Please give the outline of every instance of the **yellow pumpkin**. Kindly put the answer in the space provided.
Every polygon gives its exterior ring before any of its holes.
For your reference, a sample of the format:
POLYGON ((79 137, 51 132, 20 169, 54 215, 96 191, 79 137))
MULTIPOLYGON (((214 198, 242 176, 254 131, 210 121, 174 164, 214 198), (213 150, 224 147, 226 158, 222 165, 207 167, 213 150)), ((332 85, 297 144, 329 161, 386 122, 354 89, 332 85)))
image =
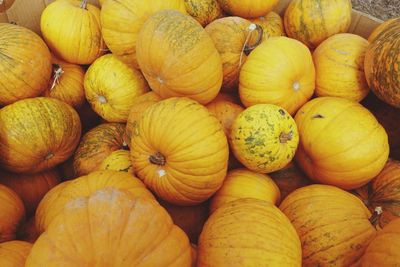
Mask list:
POLYGON ((270 173, 282 169, 291 161, 295 154, 298 145, 299 139, 298 131, 294 120, 286 111, 278 106, 267 104, 260 104, 248 108, 237 117, 232 126, 230 137, 231 147, 236 158, 245 166, 252 171, 262 173, 270 173))
POLYGON ((25 216, 25 212, 24 205, 22 201, 16 193, 12 190, 5 186, 0 184, 0 204, 1 202, 0 209, 0 243, 11 240, 15 239, 17 229, 22 221, 24 220, 25 216))
POLYGON ((268 201, 275 205, 280 202, 280 192, 278 187, 270 177, 266 175, 253 172, 246 169, 238 169, 229 171, 222 186, 212 198, 210 206, 210 212, 212 212, 229 202, 239 199, 251 198, 268 201))
POLYGON ((303 44, 295 40, 285 37, 276 37, 268 40, 259 45, 250 55, 242 67, 240 74, 239 94, 243 104, 247 107, 258 104, 274 104, 282 107, 292 115, 312 97, 315 87, 315 71, 311 53, 303 44))
POLYGON ((223 13, 221 8, 217 0, 184 0, 187 13, 197 20, 200 24, 204 27, 216 19, 222 17, 223 13))
POLYGON ((137 70, 128 66, 112 54, 108 54, 101 57, 94 62, 89 68, 85 76, 84 86, 86 98, 95 112, 108 122, 126 122, 131 108, 133 105, 133 100, 138 96, 143 94, 149 90, 147 83, 141 73, 137 70))
POLYGON ((269 12, 266 16, 262 16, 254 19, 250 19, 251 22, 256 24, 262 27, 263 31, 263 42, 271 37, 287 36, 286 35, 283 22, 283 21, 280 15, 274 12, 269 12))
POLYGON ((186 13, 184 0, 154 0, 150 1, 136 0, 107 0, 102 3, 101 15, 102 35, 108 47, 112 52, 116 56, 129 65, 134 67, 138 67, 136 56, 136 45, 139 32, 144 24, 151 15, 161 10, 168 9, 172 9, 177 10, 183 13, 186 13))
POLYGON ((32 246, 32 244, 24 241, 20 241, 14 240, 15 241, 3 242, 5 243, 0 243, 0 266, 5 267, 24 267, 26 259, 31 250, 32 246))
POLYGON ((46 88, 51 75, 51 55, 46 45, 38 35, 26 28, 7 23, 0 23, 0 41, 1 45, 0 50, 0 105, 7 105, 21 99, 39 96, 46 88))
POLYGON ((137 44, 137 58, 139 65, 151 88, 163 98, 178 96, 187 96, 203 104, 211 102, 217 95, 220 89, 223 77, 221 59, 211 39, 207 33, 196 20, 189 16, 174 10, 163 10, 150 17, 143 26, 139 34, 137 44), (154 52, 154 47, 157 47, 157 53, 154 52))
POLYGON ((245 18, 254 18, 267 15, 271 11, 272 11, 279 1, 280 0, 217 0, 223 9, 227 13, 235 16, 239 16, 245 18))
POLYGON ((90 64, 105 52, 105 47, 101 32, 100 19, 100 11, 98 7, 87 3, 87 0, 58 0, 48 5, 43 11, 41 18, 41 31, 44 39, 52 51, 60 58, 70 63, 77 64, 90 64))
POLYGON ((216 118, 210 114, 206 108, 195 101, 187 98, 170 98, 159 102, 146 109, 136 125, 132 128, 131 158, 136 175, 153 191, 161 198, 173 204, 182 205, 194 205, 205 201, 220 188, 226 175, 228 158, 228 145, 226 137, 220 124, 216 118))
POLYGON ((1 0, 0 3, 0 12, 4 12, 8 10, 13 4, 16 1, 14 0, 1 0))
POLYGON ((133 173, 133 168, 130 157, 130 152, 126 150, 115 150, 117 151, 113 151, 110 155, 105 158, 98 169, 99 170, 112 170, 130 173, 134 174, 133 173))

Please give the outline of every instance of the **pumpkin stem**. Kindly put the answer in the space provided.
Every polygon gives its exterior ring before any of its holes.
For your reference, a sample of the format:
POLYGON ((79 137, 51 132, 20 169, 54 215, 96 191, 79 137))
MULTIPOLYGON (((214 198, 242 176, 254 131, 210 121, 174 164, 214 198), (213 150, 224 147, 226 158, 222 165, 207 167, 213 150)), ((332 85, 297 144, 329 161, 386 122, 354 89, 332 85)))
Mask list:
POLYGON ((166 164, 166 159, 160 152, 156 152, 155 154, 150 156, 149 158, 149 162, 156 165, 163 166, 166 164))
POLYGON ((85 9, 87 9, 87 3, 88 5, 87 0, 82 0, 81 5, 80 3, 80 8, 85 9))
POLYGON ((251 51, 255 49, 262 41, 264 32, 262 27, 260 25, 256 24, 251 24, 249 28, 249 30, 250 30, 245 42, 243 52, 247 55, 249 55, 251 51), (254 45, 249 45, 250 36, 254 30, 256 30, 258 34, 257 37, 257 39, 254 45))
POLYGON ((283 132, 281 133, 279 138, 281 143, 283 144, 288 142, 288 141, 292 140, 293 136, 293 132, 291 131, 288 133, 283 132))
POLYGON ((380 207, 376 207, 373 214, 372 215, 369 220, 370 221, 372 225, 376 226, 380 217, 383 212, 382 207, 378 206, 380 207))
POLYGON ((55 86, 59 84, 59 80, 64 73, 64 72, 61 66, 57 64, 53 64, 53 82, 51 87, 50 90, 51 91, 53 90, 55 86))
POLYGON ((122 150, 129 150, 129 148, 128 144, 124 141, 122 145, 122 150))

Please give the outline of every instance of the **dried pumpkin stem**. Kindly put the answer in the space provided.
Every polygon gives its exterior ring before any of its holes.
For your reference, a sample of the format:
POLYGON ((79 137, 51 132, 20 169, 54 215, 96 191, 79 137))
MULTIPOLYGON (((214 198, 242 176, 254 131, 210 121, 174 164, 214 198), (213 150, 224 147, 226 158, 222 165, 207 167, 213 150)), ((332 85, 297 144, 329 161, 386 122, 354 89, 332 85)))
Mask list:
POLYGON ((372 215, 369 220, 372 225, 376 226, 382 213, 383 213, 382 207, 378 206, 380 207, 376 207, 373 214, 372 215))
POLYGON ((164 156, 159 152, 154 153, 156 154, 150 156, 149 159, 150 163, 161 166, 164 166, 166 164, 166 160, 164 156))
POLYGON ((57 64, 53 64, 53 80, 52 87, 51 85, 50 91, 54 89, 55 86, 59 84, 59 80, 63 74, 64 72, 61 66, 57 64))
POLYGON ((288 133, 283 132, 281 133, 279 138, 281 143, 283 144, 288 142, 288 141, 292 140, 293 136, 293 132, 291 131, 288 133))
POLYGON ((80 3, 80 8, 85 9, 87 9, 87 3, 88 5, 87 0, 82 0, 81 5, 80 3))
POLYGON ((250 30, 248 37, 245 43, 244 48, 243 50, 246 55, 249 55, 251 51, 255 49, 262 41, 264 32, 262 27, 260 25, 256 24, 252 24, 252 25, 256 25, 251 28, 254 29, 254 30, 250 30), (255 29, 257 31, 258 35, 255 44, 251 45, 248 44, 249 40, 252 33, 255 29))

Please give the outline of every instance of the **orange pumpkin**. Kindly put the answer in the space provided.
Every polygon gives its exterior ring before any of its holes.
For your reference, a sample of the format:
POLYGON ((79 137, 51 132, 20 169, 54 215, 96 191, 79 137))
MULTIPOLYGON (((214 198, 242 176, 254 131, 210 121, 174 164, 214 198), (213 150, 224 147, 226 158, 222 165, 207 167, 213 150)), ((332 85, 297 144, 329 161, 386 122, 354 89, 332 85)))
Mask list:
POLYGON ((217 0, 184 0, 187 13, 197 20, 200 24, 204 27, 216 19, 222 17, 223 13, 221 8, 217 0))
POLYGON ((117 150, 112 152, 109 156, 105 158, 98 169, 101 170, 112 170, 130 173, 133 174, 133 167, 130 158, 130 152, 126 150, 117 150))
POLYGON ((32 246, 32 244, 24 241, 20 241, 14 240, 16 241, 12 241, 1 243, 0 244, 0 266, 5 267, 24 267, 26 259, 31 250, 32 246))
POLYGON ((7 187, 0 184, 0 243, 11 240, 15 239, 16 231, 20 224, 23 220, 25 216, 25 212, 24 205, 22 201, 16 193, 7 187))
POLYGON ((265 41, 271 37, 287 36, 286 35, 283 22, 283 21, 280 15, 274 12, 269 12, 266 16, 262 16, 254 19, 250 19, 251 22, 256 24, 262 27, 263 31, 263 41, 265 41))
POLYGON ((59 100, 45 97, 38 97, 18 101, 1 109, 0 114, 0 163, 2 167, 9 171, 19 173, 32 173, 39 172, 50 169, 69 158, 75 149, 79 142, 81 131, 81 126, 79 117, 76 111, 69 105, 59 100))
POLYGON ((217 95, 220 89, 223 77, 221 59, 211 39, 207 33, 196 20, 189 16, 174 10, 163 10, 150 17, 143 26, 139 34, 136 48, 137 50, 137 58, 140 68, 149 84, 152 89, 163 98, 178 96, 187 96, 203 104, 211 102, 217 95), (153 48, 157 46, 157 53, 154 53, 153 48))
POLYGON ((16 1, 14 0, 4 0, 0 1, 0 12, 4 12, 8 10, 13 4, 16 1))
POLYGON ((380 24, 379 26, 375 28, 373 32, 369 35, 368 40, 371 44, 391 23, 396 21, 396 19, 394 18, 392 19, 390 19, 380 24))
POLYGON ((21 99, 39 96, 46 88, 51 75, 51 55, 46 45, 38 35, 26 28, 6 23, 0 23, 0 43, 2 44, 0 48, 0 105, 7 105, 21 99))
POLYGON ((271 11, 272 11, 279 1, 280 0, 217 0, 220 4, 224 11, 231 15, 238 16, 245 18, 254 18, 267 15, 271 11))
POLYGON ((35 217, 32 217, 29 219, 23 224, 21 226, 18 230, 17 235, 17 239, 20 240, 25 241, 30 243, 34 243, 36 241, 40 234, 38 232, 36 228, 35 221, 35 217))

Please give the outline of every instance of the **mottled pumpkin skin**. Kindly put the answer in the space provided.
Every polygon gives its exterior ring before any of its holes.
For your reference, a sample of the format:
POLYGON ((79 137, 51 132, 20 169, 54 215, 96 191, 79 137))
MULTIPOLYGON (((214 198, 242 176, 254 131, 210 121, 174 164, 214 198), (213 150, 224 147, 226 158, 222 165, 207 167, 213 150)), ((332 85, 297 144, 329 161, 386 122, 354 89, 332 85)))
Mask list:
POLYGON ((25 217, 25 210, 24 205, 22 201, 16 193, 7 187, 0 184, 0 243, 7 241, 14 240, 18 226, 22 222, 25 217))
POLYGON ((263 30, 263 41, 265 41, 271 37, 287 36, 286 35, 284 27, 283 20, 280 15, 274 12, 269 12, 267 15, 259 17, 254 19, 250 19, 251 22, 257 24, 261 26, 263 30))
POLYGON ((57 267, 62 266, 66 267, 87 266, 110 267, 129 267, 136 266, 141 267, 154 266, 191 267, 191 250, 188 238, 180 228, 174 225, 169 215, 154 199, 142 198, 114 188, 105 188, 94 192, 90 195, 69 201, 64 211, 58 215, 46 231, 35 243, 26 261, 26 267, 42 267, 45 261, 47 267, 57 267), (71 238, 71 235, 76 236, 80 238, 71 238))
POLYGON ((306 46, 296 40, 285 37, 275 37, 259 45, 250 55, 242 67, 240 74, 239 92, 242 103, 247 107, 259 104, 274 104, 282 107, 292 115, 312 97, 315 87, 315 71, 311 53, 306 46))
POLYGON ((136 57, 136 45, 139 32, 144 24, 150 16, 164 9, 171 9, 186 13, 184 0, 156 0, 152 1, 134 0, 108 0, 102 4, 101 13, 101 21, 103 37, 108 47, 112 52, 116 56, 129 65, 137 68, 139 66, 136 57))
POLYGON ((38 97, 18 101, 1 109, 0 114, 0 163, 3 168, 9 171, 17 173, 35 173, 50 169, 69 158, 72 154, 78 145, 81 133, 81 125, 79 116, 75 110, 67 104, 59 100, 45 97, 38 97))
POLYGON ((182 96, 187 96, 203 104, 211 102, 217 95, 221 87, 223 76, 221 58, 211 38, 196 20, 189 16, 174 10, 163 10, 150 17, 143 26, 139 34, 137 44, 137 58, 140 68, 153 91, 154 91, 163 98, 182 96), (154 53, 153 47, 157 47, 157 53, 154 53))
POLYGON ((104 159, 99 168, 99 170, 112 170, 130 173, 133 174, 133 168, 130 157, 130 152, 127 150, 117 150, 112 152, 109 156, 104 159))
POLYGON ((292 0, 286 10, 284 17, 284 23, 286 32, 289 37, 296 39, 307 45, 310 49, 314 49, 327 38, 335 34, 348 32, 351 22, 351 17, 352 7, 351 0, 322 0, 318 1, 314 0, 292 0))
POLYGON ((360 187, 372 180, 383 168, 388 158, 389 150, 388 137, 384 129, 367 109, 356 102, 342 98, 330 97, 320 97, 310 101, 299 110, 295 118, 299 130, 300 138, 299 148, 296 155, 296 161, 310 179, 320 183, 334 185, 347 190, 360 187))
POLYGON ((184 0, 187 13, 197 20, 203 27, 207 26, 210 23, 216 19, 221 17, 223 16, 223 12, 217 0, 184 0))
POLYGON ((283 168, 291 161, 295 154, 298 145, 299 139, 297 128, 293 118, 283 109, 277 106, 268 104, 260 104, 248 108, 237 117, 232 126, 230 137, 230 141, 231 147, 235 156, 244 166, 253 171, 261 173, 268 173, 276 171, 283 168))
POLYGON ((25 265, 25 261, 32 248, 32 244, 24 241, 20 241, 14 240, 15 241, 3 242, 5 243, 0 243, 0 266, 5 267, 24 267, 25 265))
POLYGON ((290 220, 300 237, 302 248, 303 261, 301 266, 349 266, 360 258, 371 240, 374 236, 376 231, 373 225, 369 222, 370 212, 358 198, 351 194, 336 187, 325 185, 311 185, 296 190, 283 200, 280 208, 290 220))
POLYGON ((198 204, 205 201, 220 188, 226 175, 228 158, 228 144, 227 139, 219 122, 205 107, 188 98, 170 98, 159 102, 146 109, 132 131, 131 158, 135 172, 139 178, 143 180, 145 184, 161 198, 173 204, 188 206, 198 204))
POLYGON ((0 7, 0 12, 4 12, 8 10, 11 7, 15 1, 16 0, 3 0, 2 2, 1 0, 0 7))
POLYGON ((301 267, 301 248, 299 238, 295 230, 283 213, 270 202, 254 199, 240 199, 235 201, 227 203, 212 213, 205 225, 200 236, 198 251, 198 267, 247 267, 262 266, 279 267, 286 266, 301 267))
POLYGON ((223 10, 229 14, 236 16, 239 16, 245 18, 254 18, 267 15, 271 11, 272 11, 279 1, 280 0, 218 0, 219 3, 223 10))
POLYGON ((400 59, 399 55, 400 51, 400 18, 397 19, 386 26, 370 45, 367 50, 365 57, 365 73, 368 84, 376 96, 383 101, 395 107, 400 108, 400 59))
POLYGON ((39 96, 46 88, 51 75, 51 55, 46 45, 38 35, 26 28, 6 23, 0 23, 0 105, 7 105, 21 99, 39 96))
POLYGON ((377 27, 374 30, 370 35, 368 38, 368 42, 371 43, 375 41, 375 40, 391 23, 396 21, 396 18, 392 19, 390 19, 382 23, 377 27))
POLYGON ((32 217, 29 219, 23 224, 21 226, 18 230, 17 235, 17 240, 20 240, 28 242, 33 244, 36 241, 40 234, 38 232, 36 228, 35 221, 35 217, 32 217))

